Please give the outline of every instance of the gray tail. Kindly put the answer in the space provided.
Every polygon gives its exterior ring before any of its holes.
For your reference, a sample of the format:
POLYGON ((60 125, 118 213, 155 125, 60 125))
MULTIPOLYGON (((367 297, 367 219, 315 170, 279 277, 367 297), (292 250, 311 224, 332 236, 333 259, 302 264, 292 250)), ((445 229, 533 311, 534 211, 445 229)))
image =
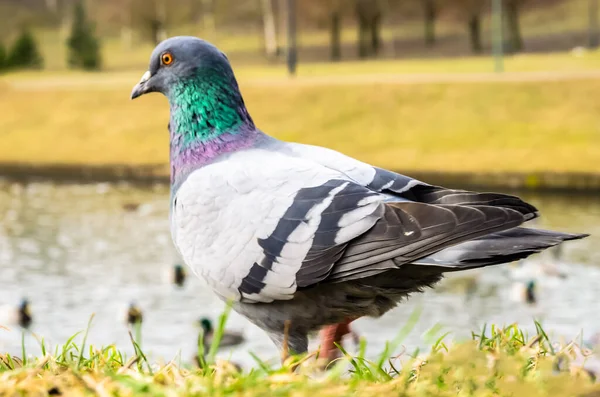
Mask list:
POLYGON ((525 258, 566 241, 585 238, 589 234, 572 234, 518 227, 504 231, 494 233, 452 246, 427 257, 417 260, 413 264, 442 267, 446 272, 463 270, 511 262, 525 258))

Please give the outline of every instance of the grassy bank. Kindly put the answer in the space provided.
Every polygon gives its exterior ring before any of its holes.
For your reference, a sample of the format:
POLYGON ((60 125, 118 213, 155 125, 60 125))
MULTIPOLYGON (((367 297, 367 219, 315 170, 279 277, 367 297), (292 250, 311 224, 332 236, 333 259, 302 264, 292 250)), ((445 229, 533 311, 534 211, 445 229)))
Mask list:
POLYGON ((34 396, 57 395, 78 396, 82 395, 115 396, 143 395, 148 396, 197 396, 201 395, 222 396, 393 396, 591 396, 600 391, 592 376, 583 366, 581 358, 590 354, 575 343, 552 346, 540 326, 536 335, 529 338, 514 325, 503 329, 493 327, 489 330, 473 334, 473 340, 448 346, 440 339, 426 352, 405 353, 392 357, 393 347, 376 360, 367 360, 362 353, 344 358, 331 364, 327 373, 320 370, 313 358, 304 359, 290 358, 281 366, 271 366, 259 361, 254 369, 240 372, 231 363, 213 360, 210 352, 205 364, 198 368, 182 366, 175 360, 164 365, 147 363, 144 353, 136 347, 137 355, 127 358, 113 346, 97 348, 73 340, 42 357, 23 360, 0 354, 0 395, 23 395, 34 396))
MULTIPOLYGON (((351 64, 314 66, 313 75, 331 77, 314 80, 308 74, 293 80, 276 77, 265 79, 269 69, 239 68, 240 82, 248 106, 258 126, 268 133, 282 139, 328 146, 368 162, 387 168, 422 171, 465 172, 534 172, 538 171, 600 173, 600 102, 594 100, 600 90, 600 78, 588 78, 560 81, 413 83, 395 79, 364 80, 364 74, 355 74, 363 65, 351 64)), ((0 78, 0 163, 70 164, 75 165, 139 165, 162 164, 166 173, 168 157, 168 107, 165 99, 157 93, 129 102, 129 91, 141 73, 102 74, 32 74, 11 75, 0 78)), ((387 70, 386 62, 373 65, 373 72, 387 70)))

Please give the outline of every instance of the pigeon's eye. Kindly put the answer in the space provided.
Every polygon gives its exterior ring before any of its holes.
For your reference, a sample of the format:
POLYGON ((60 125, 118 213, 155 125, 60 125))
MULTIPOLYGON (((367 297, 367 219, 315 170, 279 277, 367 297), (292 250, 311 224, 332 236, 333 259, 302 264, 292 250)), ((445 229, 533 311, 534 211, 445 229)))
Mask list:
POLYGON ((167 66, 172 64, 174 60, 174 59, 171 53, 170 52, 166 52, 161 55, 161 60, 162 64, 167 66))

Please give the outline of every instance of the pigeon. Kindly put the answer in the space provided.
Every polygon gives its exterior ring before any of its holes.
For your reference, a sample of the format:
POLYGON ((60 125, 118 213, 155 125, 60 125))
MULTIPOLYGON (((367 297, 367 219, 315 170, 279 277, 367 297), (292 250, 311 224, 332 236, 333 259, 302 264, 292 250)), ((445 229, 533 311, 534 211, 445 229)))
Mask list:
POLYGON ((185 263, 223 300, 231 303, 234 310, 265 331, 281 351, 298 354, 307 353, 309 334, 325 327, 365 316, 379 317, 395 307, 409 295, 435 285, 446 273, 515 261, 565 241, 583 238, 586 234, 571 234, 527 228, 520 225, 538 216, 538 209, 517 197, 498 193, 481 193, 436 186, 362 162, 327 148, 277 140, 258 129, 248 112, 228 58, 214 45, 195 37, 179 36, 160 42, 151 54, 148 69, 131 91, 131 100, 154 91, 167 96, 170 109, 170 225, 173 241, 185 263))

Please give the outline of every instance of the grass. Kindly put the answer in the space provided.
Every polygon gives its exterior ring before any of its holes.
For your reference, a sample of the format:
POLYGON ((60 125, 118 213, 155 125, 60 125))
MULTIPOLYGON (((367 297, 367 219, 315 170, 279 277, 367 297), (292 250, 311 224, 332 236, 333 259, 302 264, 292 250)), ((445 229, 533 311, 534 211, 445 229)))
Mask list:
MULTIPOLYGON (((482 58, 469 58, 462 60, 326 64, 301 66, 301 75, 295 79, 285 78, 282 71, 267 67, 236 67, 246 103, 258 126, 266 132, 282 139, 331 147, 370 163, 397 170, 468 172, 599 172, 597 161, 600 156, 600 103, 593 100, 600 90, 600 78, 553 81, 405 84, 394 81, 395 76, 410 81, 411 76, 399 74, 420 71, 473 71, 490 61, 482 58), (369 76, 384 73, 379 81, 369 82, 369 76), (384 74, 396 70, 394 76, 384 74)), ((104 165, 119 164, 138 165, 159 164, 167 173, 168 151, 168 105, 164 98, 155 93, 130 103, 128 96, 141 71, 134 73, 20 73, 0 77, 0 163, 19 162, 41 164, 104 165)), ((581 62, 582 69, 600 69, 600 53, 594 53, 581 59, 565 54, 523 56, 512 59, 507 65, 510 70, 529 70, 536 65, 557 66, 555 70, 573 70, 568 62, 581 62)))
POLYGON ((575 362, 577 358, 584 360, 593 353, 573 342, 564 344, 552 344, 543 328, 536 322, 536 334, 530 338, 515 325, 504 327, 493 327, 472 334, 472 340, 449 345, 445 343, 443 336, 433 342, 429 351, 395 355, 405 329, 400 331, 398 341, 375 360, 369 360, 364 356, 366 341, 362 341, 359 355, 352 356, 342 349, 343 358, 329 365, 328 371, 323 371, 321 362, 308 357, 290 357, 281 365, 271 365, 258 359, 255 369, 240 371, 229 361, 215 360, 214 355, 227 318, 224 313, 215 334, 216 341, 198 368, 179 364, 178 359, 162 364, 149 362, 139 346, 132 340, 135 353, 133 357, 127 357, 113 345, 99 348, 86 344, 87 330, 79 344, 73 336, 51 354, 42 339, 42 357, 28 358, 24 350, 22 360, 8 355, 0 355, 0 395, 75 395, 123 396, 134 395, 157 396, 192 396, 203 395, 226 396, 358 396, 362 395, 377 396, 399 395, 404 396, 526 396, 584 396, 600 390, 593 382, 593 376, 583 368, 582 361, 575 362))

